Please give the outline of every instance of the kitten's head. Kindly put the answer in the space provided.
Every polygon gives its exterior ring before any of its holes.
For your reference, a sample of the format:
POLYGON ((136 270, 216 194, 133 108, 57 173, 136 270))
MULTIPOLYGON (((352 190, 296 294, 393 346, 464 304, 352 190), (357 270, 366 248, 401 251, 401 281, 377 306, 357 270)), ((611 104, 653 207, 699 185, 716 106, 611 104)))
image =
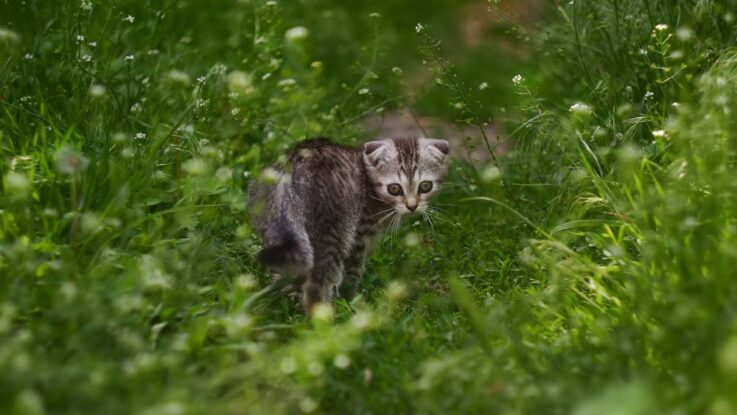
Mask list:
POLYGON ((430 198, 437 194, 447 174, 449 146, 446 140, 423 138, 416 139, 387 139, 367 142, 364 146, 363 157, 367 172, 376 194, 384 202, 393 207, 395 211, 401 214, 408 214, 414 212, 425 212, 430 198))

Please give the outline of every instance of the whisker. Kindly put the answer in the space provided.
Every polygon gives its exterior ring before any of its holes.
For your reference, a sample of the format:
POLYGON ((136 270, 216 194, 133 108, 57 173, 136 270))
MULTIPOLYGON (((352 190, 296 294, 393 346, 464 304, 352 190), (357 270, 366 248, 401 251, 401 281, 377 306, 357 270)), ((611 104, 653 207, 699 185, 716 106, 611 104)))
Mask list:
POLYGON ((437 235, 435 227, 431 217, 429 213, 425 212, 423 212, 423 216, 425 220, 425 221, 429 226, 432 235, 435 236, 437 235))
POLYGON ((372 217, 377 216, 394 210, 394 208, 390 207, 390 208, 383 210, 369 216, 369 218, 374 218, 372 217))

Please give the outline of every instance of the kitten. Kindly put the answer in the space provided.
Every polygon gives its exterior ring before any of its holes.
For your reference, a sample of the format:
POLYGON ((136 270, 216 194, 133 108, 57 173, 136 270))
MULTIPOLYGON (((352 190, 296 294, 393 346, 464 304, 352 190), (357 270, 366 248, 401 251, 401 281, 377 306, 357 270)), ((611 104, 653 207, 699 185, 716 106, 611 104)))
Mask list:
POLYGON ((365 259, 387 222, 397 224, 402 215, 426 212, 429 199, 437 194, 447 174, 449 146, 445 140, 423 138, 413 139, 401 138, 366 142, 362 149, 346 147, 321 139, 302 142, 288 153, 287 166, 271 169, 271 184, 262 179, 250 188, 248 205, 254 224, 265 246, 258 256, 261 262, 283 274, 297 277, 302 286, 302 301, 308 313, 317 302, 330 302, 335 292, 346 298, 352 297, 363 274, 365 259))

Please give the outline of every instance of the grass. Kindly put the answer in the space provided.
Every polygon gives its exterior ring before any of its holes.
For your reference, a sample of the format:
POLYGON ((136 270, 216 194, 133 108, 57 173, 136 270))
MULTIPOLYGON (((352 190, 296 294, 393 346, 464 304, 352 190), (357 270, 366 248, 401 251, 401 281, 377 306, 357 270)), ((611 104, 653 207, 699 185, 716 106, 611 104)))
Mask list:
POLYGON ((734 1, 578 1, 549 8, 537 27, 517 30, 504 39, 504 25, 493 25, 478 46, 462 48, 452 27, 462 4, 436 0, 420 10, 409 2, 358 2, 350 9, 338 1, 234 1, 125 2, 1 3, 0 8, 0 211, 0 413, 373 413, 730 414, 736 412, 737 360, 736 208, 737 58, 734 1), (247 184, 291 145, 307 137, 325 135, 350 144, 366 139, 360 119, 407 104, 462 126, 482 127, 492 119, 504 130, 504 148, 484 167, 454 162, 451 183, 437 202, 443 213, 432 228, 411 220, 370 259, 361 297, 304 318, 295 299, 269 291, 269 274, 253 260, 260 246, 245 217, 247 184), (489 47, 503 41, 528 50, 529 59, 489 47), (417 78, 428 80, 420 89, 407 89, 417 78))

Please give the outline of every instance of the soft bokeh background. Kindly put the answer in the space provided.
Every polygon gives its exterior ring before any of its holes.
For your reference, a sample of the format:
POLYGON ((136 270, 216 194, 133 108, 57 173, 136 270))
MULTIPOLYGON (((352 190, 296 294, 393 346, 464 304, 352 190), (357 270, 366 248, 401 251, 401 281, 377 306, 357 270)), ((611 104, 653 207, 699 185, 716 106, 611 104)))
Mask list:
POLYGON ((0 1, 0 413, 31 414, 366 413, 732 414, 737 412, 737 285, 736 155, 737 5, 734 0, 482 1, 477 0, 377 1, 298 0, 0 1), (336 302, 306 319, 296 299, 270 289, 271 277, 254 259, 260 247, 244 213, 247 185, 297 141, 321 135, 348 144, 393 134, 444 136, 453 142, 452 176, 429 221, 410 218, 370 259, 359 299, 336 302))

